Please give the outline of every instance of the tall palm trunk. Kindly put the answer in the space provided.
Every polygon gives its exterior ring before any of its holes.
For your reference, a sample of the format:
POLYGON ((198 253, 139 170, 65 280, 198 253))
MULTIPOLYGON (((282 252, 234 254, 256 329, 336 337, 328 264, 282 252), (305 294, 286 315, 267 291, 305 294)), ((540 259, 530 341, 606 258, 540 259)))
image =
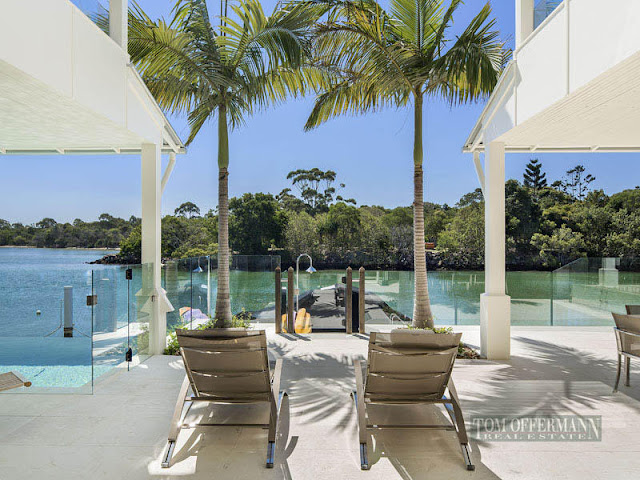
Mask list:
POLYGON ((231 321, 232 317, 230 303, 229 268, 228 203, 228 176, 229 152, 227 115, 226 106, 222 105, 219 107, 218 130, 218 166, 219 170, 218 185, 218 270, 217 293, 215 313, 216 327, 226 327, 231 321))
POLYGON ((421 95, 415 94, 414 117, 414 200, 413 204, 414 222, 414 230, 413 234, 414 240, 414 303, 413 326, 418 328, 433 327, 433 318, 430 305, 427 277, 424 226, 423 168, 422 117, 423 99, 421 95))

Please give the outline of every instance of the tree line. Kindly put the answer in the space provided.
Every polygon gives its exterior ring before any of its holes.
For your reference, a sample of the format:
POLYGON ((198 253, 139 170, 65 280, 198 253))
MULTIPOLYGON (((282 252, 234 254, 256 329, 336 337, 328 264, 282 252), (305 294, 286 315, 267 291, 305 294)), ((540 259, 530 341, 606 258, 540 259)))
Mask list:
MULTIPOLYGON (((229 225, 230 247, 233 253, 247 255, 280 254, 286 267, 301 253, 308 253, 314 257, 314 264, 322 268, 341 268, 352 265, 386 269, 411 269, 413 264, 413 213, 411 207, 358 206, 354 199, 344 197, 345 183, 338 183, 336 172, 314 169, 293 171, 287 176, 293 186, 275 195, 267 193, 247 193, 229 200, 229 225)), ((510 269, 551 269, 583 256, 640 256, 640 188, 630 189, 608 196, 601 190, 590 188, 595 178, 580 165, 569 170, 563 178, 549 184, 538 160, 532 160, 527 166, 521 181, 513 179, 506 181, 507 264, 510 269)), ((120 253, 114 261, 136 263, 140 262, 141 242, 140 218, 133 217, 126 220, 104 213, 93 223, 77 219, 70 223, 59 223, 48 217, 30 226, 0 220, 0 245, 22 245, 38 247, 120 247, 120 253)), ((484 261, 484 202, 480 188, 465 195, 454 205, 425 202, 425 239, 435 247, 426 253, 430 268, 461 269, 482 269, 484 261)), ((185 202, 162 219, 162 254, 164 258, 182 258, 218 254, 218 215, 213 209, 203 213, 193 202, 185 202)))

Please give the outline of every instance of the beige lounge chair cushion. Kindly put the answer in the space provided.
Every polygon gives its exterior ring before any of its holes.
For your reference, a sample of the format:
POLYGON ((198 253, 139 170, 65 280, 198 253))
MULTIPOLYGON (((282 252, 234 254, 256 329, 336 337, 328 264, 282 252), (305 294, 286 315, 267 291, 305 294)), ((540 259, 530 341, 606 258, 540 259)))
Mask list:
POLYGON ((622 351, 635 355, 640 355, 640 337, 632 335, 625 335, 625 332, 629 332, 640 335, 640 316, 636 315, 623 315, 612 313, 617 328, 621 330, 620 335, 622 346, 622 351))
POLYGON ((440 399, 446 388, 456 356, 461 334, 436 334, 432 331, 403 329, 399 329, 388 333, 371 333, 369 346, 368 371, 365 392, 366 400, 373 402, 398 402, 440 399))
POLYGON ((176 330, 181 352, 194 392, 197 396, 215 398, 222 400, 250 401, 261 400, 268 401, 270 393, 270 377, 265 332, 241 329, 176 330))

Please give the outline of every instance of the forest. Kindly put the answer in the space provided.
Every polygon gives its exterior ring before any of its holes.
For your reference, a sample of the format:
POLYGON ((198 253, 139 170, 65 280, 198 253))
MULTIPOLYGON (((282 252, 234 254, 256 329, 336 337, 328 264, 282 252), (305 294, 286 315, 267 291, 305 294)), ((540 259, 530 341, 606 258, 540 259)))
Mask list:
MULTIPOLYGON (((291 264, 300 252, 312 254, 315 265, 322 268, 342 268, 348 265, 385 269, 411 269, 413 262, 412 244, 413 236, 411 207, 386 208, 379 206, 358 205, 355 199, 345 197, 346 185, 338 181, 337 172, 313 168, 291 171, 287 177, 292 186, 275 195, 267 193, 249 193, 230 199, 230 240, 233 253, 244 255, 280 255, 284 266, 291 264)), ((580 257, 617 256, 631 257, 640 254, 640 188, 630 189, 609 196, 595 187, 597 181, 581 164, 567 171, 563 178, 552 182, 548 181, 539 161, 534 159, 529 162, 521 180, 511 179, 506 182, 507 265, 509 269, 552 269, 580 257)), ((0 219, 0 245, 64 248, 120 248, 119 254, 108 261, 131 263, 140 261, 141 223, 139 218, 121 219, 105 213, 92 223, 77 219, 70 223, 59 223, 49 217, 29 226, 0 219)), ((425 233, 428 244, 428 264, 430 268, 457 269, 481 269, 484 261, 484 204, 481 190, 477 189, 465 195, 454 205, 425 203, 425 233)), ((217 215, 213 209, 203 213, 193 202, 186 202, 162 219, 162 253, 164 258, 182 258, 217 254, 217 215)))

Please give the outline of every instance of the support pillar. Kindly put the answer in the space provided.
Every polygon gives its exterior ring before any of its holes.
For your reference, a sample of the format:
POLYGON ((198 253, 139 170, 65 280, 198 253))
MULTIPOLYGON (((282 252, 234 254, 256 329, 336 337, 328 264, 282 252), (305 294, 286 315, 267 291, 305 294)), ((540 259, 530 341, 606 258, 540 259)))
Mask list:
POLYGON ((166 344, 166 313, 174 310, 161 287, 161 157, 160 145, 155 144, 143 144, 141 148, 142 178, 142 239, 141 243, 142 255, 142 289, 138 294, 143 305, 142 311, 148 315, 149 323, 149 355, 162 354, 166 344))
POLYGON ((516 50, 533 32, 533 24, 534 0, 516 0, 516 50))
POLYGON ((128 0, 109 0, 109 36, 128 53, 128 0))
POLYGON ((510 356, 510 297, 506 295, 505 245, 506 241, 505 226, 505 144, 498 142, 492 142, 487 147, 485 154, 485 292, 481 297, 481 353, 489 359, 496 360, 507 360, 510 356))

